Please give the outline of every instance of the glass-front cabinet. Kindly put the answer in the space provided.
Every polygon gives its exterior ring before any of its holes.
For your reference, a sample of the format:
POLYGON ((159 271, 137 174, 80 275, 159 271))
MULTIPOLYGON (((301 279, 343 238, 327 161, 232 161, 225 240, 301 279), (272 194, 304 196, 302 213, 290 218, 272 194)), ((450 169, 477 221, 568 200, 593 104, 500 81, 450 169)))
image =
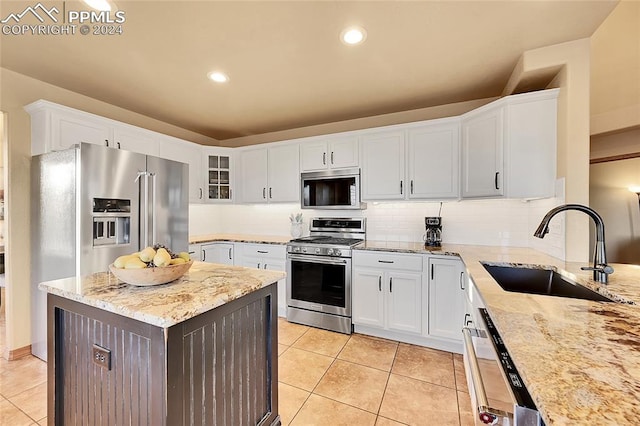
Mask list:
POLYGON ((233 177, 233 159, 230 151, 226 150, 206 150, 205 158, 205 194, 206 200, 210 202, 221 201, 231 201, 233 197, 232 183, 233 177))

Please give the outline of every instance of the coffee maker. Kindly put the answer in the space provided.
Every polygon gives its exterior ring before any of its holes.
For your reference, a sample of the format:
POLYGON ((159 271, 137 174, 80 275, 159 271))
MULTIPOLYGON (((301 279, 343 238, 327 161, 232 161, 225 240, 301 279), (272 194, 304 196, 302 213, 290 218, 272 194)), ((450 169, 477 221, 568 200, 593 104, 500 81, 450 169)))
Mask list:
POLYGON ((440 247, 442 240, 442 232, 441 217, 439 216, 437 217, 425 217, 425 227, 426 231, 424 241, 425 239, 425 247, 440 247))

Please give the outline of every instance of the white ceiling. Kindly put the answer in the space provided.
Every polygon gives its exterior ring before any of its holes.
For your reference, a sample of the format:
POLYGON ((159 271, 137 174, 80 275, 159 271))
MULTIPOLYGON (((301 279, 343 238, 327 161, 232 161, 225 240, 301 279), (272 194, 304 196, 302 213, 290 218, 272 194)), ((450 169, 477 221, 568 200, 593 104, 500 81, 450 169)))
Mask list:
MULTIPOLYGON (((116 1, 118 8, 126 13, 121 35, 25 36, 1 35, 0 54, 2 67, 220 140, 470 100, 499 96, 521 54, 526 50, 591 36, 616 5, 617 0, 595 0, 513 1, 147 1, 116 1), (345 46, 338 40, 341 29, 356 23, 368 31, 367 41, 359 46, 345 46), (213 69, 221 69, 230 76, 230 83, 219 86, 205 77, 213 69)), ((1 1, 0 19, 38 2, 1 1)), ((67 10, 87 9, 80 2, 44 2, 46 6, 56 5, 67 10)))

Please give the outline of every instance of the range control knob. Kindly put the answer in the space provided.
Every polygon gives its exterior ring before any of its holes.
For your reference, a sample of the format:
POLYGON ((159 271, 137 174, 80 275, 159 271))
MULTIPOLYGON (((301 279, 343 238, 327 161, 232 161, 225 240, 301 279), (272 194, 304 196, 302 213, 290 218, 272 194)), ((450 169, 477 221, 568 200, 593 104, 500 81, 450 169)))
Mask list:
POLYGON ((317 247, 316 249, 315 247, 315 252, 316 254, 320 254, 321 252, 321 248, 317 247))
POLYGON ((339 249, 334 249, 333 251, 333 255, 336 256, 341 256, 341 250, 339 249))
POLYGON ((294 247, 293 250, 294 253, 299 253, 300 251, 300 247, 294 247))
POLYGON ((302 247, 301 251, 303 252, 301 253, 307 253, 307 249, 306 247, 302 247))
POLYGON ((331 256, 332 255, 334 254, 334 250, 332 248, 328 248, 330 249, 327 249, 327 255, 331 256))

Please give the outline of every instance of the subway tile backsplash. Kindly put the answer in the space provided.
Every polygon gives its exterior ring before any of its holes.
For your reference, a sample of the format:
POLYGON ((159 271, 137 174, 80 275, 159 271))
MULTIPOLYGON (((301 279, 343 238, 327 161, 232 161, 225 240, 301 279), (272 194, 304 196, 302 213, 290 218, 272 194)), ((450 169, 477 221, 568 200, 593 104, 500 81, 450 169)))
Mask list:
MULTIPOLYGON (((369 203, 366 210, 354 211, 301 210, 298 204, 246 205, 190 205, 190 235, 217 233, 239 233, 265 235, 290 235, 289 214, 302 212, 308 235, 309 218, 318 216, 341 217, 365 216, 367 220, 367 238, 371 240, 413 242, 424 240, 424 216, 437 216, 440 208, 440 202, 411 202, 383 203, 369 203)), ((443 202, 441 214, 443 222, 443 243, 521 247, 531 247, 561 259, 565 257, 564 242, 564 215, 559 215, 551 224, 549 234, 543 239, 533 238, 533 233, 545 213, 553 207, 562 203, 562 197, 529 201, 515 200, 470 200, 443 202)))

